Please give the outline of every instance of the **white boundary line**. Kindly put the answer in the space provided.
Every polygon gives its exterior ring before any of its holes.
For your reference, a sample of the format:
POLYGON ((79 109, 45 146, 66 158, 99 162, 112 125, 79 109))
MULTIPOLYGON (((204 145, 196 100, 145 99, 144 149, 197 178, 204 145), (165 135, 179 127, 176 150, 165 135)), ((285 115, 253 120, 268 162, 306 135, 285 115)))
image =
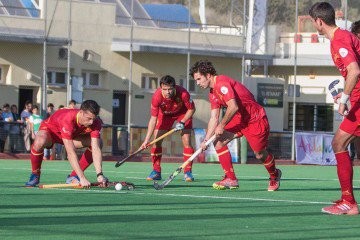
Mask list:
POLYGON ((329 202, 309 201, 299 200, 277 199, 263 198, 255 198, 237 197, 219 196, 199 195, 183 194, 161 193, 152 193, 136 192, 140 190, 128 191, 111 191, 107 190, 83 189, 69 189, 56 188, 52 189, 43 189, 47 191, 49 190, 72 191, 83 192, 81 193, 90 192, 98 192, 118 194, 126 194, 143 195, 162 196, 173 197, 196 198, 216 199, 231 200, 243 200, 250 201, 273 202, 279 202, 294 203, 317 204, 331 204, 333 203, 329 202))

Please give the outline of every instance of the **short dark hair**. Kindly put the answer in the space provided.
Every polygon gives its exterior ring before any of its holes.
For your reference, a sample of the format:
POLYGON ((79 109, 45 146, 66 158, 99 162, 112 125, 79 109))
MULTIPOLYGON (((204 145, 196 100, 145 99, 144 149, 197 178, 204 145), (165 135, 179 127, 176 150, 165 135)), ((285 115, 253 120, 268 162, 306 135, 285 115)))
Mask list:
POLYGON ((360 32, 360 20, 357 21, 352 23, 351 28, 351 32, 356 35, 357 34, 359 34, 360 32))
POLYGON ((96 116, 98 116, 100 111, 100 107, 96 101, 92 100, 87 100, 85 101, 81 104, 80 109, 84 111, 88 111, 92 113, 96 116))
POLYGON ((49 103, 48 102, 47 107, 53 107, 55 106, 51 103, 49 103))
POLYGON ((26 101, 24 106, 26 107, 27 105, 32 104, 32 101, 28 100, 26 101))
POLYGON ((191 67, 189 75, 193 77, 195 73, 199 72, 200 74, 205 75, 207 74, 216 75, 216 71, 213 65, 210 61, 206 60, 199 60, 191 67))
POLYGON ((72 104, 76 105, 78 103, 74 100, 72 98, 69 102, 69 105, 72 104))
POLYGON ((167 75, 163 76, 160 80, 160 86, 164 84, 167 85, 169 85, 173 87, 177 84, 176 83, 174 77, 173 77, 169 75, 167 75))
POLYGON ((10 108, 10 105, 7 103, 6 102, 3 106, 3 108, 10 108))
POLYGON ((39 109, 38 105, 33 105, 33 109, 38 109, 39 111, 39 109))
POLYGON ((335 20, 335 11, 333 7, 330 3, 326 2, 318 2, 313 5, 312 6, 309 11, 309 15, 315 20, 318 18, 325 22, 327 25, 331 26, 336 25, 335 20))

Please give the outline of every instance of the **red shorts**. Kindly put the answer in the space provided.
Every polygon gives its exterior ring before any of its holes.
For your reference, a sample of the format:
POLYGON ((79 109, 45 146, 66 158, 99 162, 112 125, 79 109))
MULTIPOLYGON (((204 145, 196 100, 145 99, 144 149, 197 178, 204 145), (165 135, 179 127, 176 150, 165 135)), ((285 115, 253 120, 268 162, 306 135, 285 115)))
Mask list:
POLYGON ((351 104, 351 108, 349 113, 344 119, 341 123, 339 127, 342 130, 352 135, 359 136, 360 136, 360 103, 358 102, 352 102, 351 104))
POLYGON ((258 152, 267 148, 268 146, 268 139, 270 132, 270 128, 268 120, 266 116, 259 120, 249 124, 247 126, 243 126, 239 125, 240 119, 236 114, 233 119, 225 126, 225 130, 236 134, 237 136, 238 137, 245 136, 250 146, 254 152, 258 152))
MULTIPOLYGON (((157 123, 155 129, 160 130, 170 130, 175 121, 179 122, 184 118, 185 114, 184 112, 183 114, 174 116, 170 116, 161 114, 159 114, 157 121, 157 123)), ((184 130, 185 129, 192 129, 192 118, 189 119, 189 120, 185 122, 184 130)))
POLYGON ((43 130, 50 134, 52 143, 53 144, 49 147, 46 148, 51 149, 54 144, 56 143, 63 144, 62 138, 61 138, 60 134, 56 134, 55 132, 51 131, 52 130, 45 125, 46 124, 41 124, 39 128, 39 130, 43 130))

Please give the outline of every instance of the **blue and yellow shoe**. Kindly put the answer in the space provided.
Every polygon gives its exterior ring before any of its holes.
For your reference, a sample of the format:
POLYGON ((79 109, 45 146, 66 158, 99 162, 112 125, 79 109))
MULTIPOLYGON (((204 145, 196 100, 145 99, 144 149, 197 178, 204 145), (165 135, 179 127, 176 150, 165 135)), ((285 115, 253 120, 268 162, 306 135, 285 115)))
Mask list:
POLYGON ((161 174, 162 173, 155 170, 153 170, 146 179, 146 180, 151 181, 158 180, 162 180, 161 174))
POLYGON ((80 180, 78 176, 72 176, 68 175, 66 180, 66 184, 79 184, 80 182, 80 180))
POLYGON ((189 182, 193 182, 194 180, 194 178, 191 171, 188 171, 184 173, 184 181, 189 182))
POLYGON ((29 181, 25 183, 25 186, 28 187, 35 187, 39 184, 40 180, 40 175, 38 174, 32 173, 30 176, 29 181))

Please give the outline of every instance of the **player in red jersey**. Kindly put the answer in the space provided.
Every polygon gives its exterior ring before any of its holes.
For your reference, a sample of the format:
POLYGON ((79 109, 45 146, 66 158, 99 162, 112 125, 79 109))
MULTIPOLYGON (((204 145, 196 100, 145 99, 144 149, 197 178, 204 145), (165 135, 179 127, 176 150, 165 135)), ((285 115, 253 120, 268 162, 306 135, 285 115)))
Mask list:
POLYGON ((78 183, 85 187, 89 187, 90 183, 84 174, 85 169, 93 162, 97 175, 97 181, 106 185, 107 178, 102 174, 102 157, 100 133, 102 123, 98 115, 101 107, 93 100, 87 100, 82 103, 80 109, 61 109, 57 111, 47 119, 41 123, 40 127, 33 144, 31 148, 31 158, 32 172, 29 180, 25 185, 29 187, 33 187, 39 184, 40 180, 41 168, 44 152, 44 148, 51 148, 54 143, 64 144, 66 150, 68 155, 68 159, 74 171, 68 176, 67 183, 78 183), (79 162, 75 149, 87 147, 79 162))
MULTIPOLYGON (((175 128, 182 131, 181 134, 183 146, 183 158, 185 162, 194 152, 191 141, 192 117, 195 111, 195 106, 188 91, 182 87, 175 84, 175 80, 172 76, 166 75, 161 78, 160 83, 160 88, 157 89, 152 98, 151 107, 151 116, 148 124, 148 128, 146 136, 140 148, 145 148, 150 141, 152 135, 156 138, 161 135, 170 130, 175 121, 177 122, 175 128)), ((156 142, 151 149, 151 154, 153 166, 153 170, 147 178, 147 180, 161 180, 161 171, 162 143, 162 139, 161 141, 156 142)), ((192 162, 184 168, 184 180, 188 182, 194 181, 192 173, 192 162)))
POLYGON ((334 205, 322 208, 322 212, 330 214, 340 215, 341 214, 354 215, 359 213, 358 207, 353 192, 353 168, 347 146, 358 136, 360 136, 360 80, 360 70, 359 66, 360 62, 360 42, 355 35, 345 30, 338 28, 335 23, 335 11, 331 4, 324 2, 318 2, 313 5, 309 11, 309 15, 311 16, 313 25, 321 35, 323 35, 330 40, 330 47, 331 55, 335 65, 338 69, 345 80, 344 90, 339 100, 339 107, 338 111, 344 118, 335 134, 332 142, 332 146, 337 162, 337 173, 340 184, 342 194, 340 200, 334 201, 334 205))
POLYGON ((205 139, 201 146, 205 150, 205 143, 214 133, 219 137, 213 142, 221 165, 225 174, 223 180, 214 183, 213 187, 220 190, 227 189, 234 189, 239 187, 237 178, 234 172, 230 153, 227 144, 235 138, 245 136, 255 154, 256 158, 262 161, 270 176, 268 187, 268 191, 277 191, 280 185, 281 171, 276 168, 274 158, 266 149, 268 145, 268 138, 270 129, 267 117, 264 108, 256 102, 251 92, 243 85, 237 81, 225 75, 217 75, 214 67, 210 61, 202 60, 195 63, 190 70, 190 74, 201 88, 205 89, 210 88, 209 98, 211 106, 211 114, 205 139), (219 123, 220 112, 222 108, 226 108, 226 112, 219 123))

